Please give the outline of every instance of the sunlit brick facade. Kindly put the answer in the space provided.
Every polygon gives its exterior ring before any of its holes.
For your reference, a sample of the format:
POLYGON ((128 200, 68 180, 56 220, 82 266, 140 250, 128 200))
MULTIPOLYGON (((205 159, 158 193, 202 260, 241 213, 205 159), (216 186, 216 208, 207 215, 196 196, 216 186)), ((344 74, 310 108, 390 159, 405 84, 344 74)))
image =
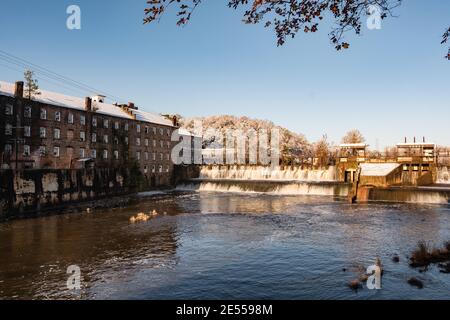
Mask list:
POLYGON ((44 92, 30 100, 23 97, 23 84, 19 82, 14 85, 0 83, 0 139, 1 165, 2 169, 62 168, 78 168, 87 166, 108 167, 137 166, 153 186, 169 184, 173 168, 171 157, 172 144, 171 140, 172 132, 177 129, 172 121, 161 116, 140 111, 131 103, 127 105, 109 105, 104 103, 101 96, 82 99, 44 92))

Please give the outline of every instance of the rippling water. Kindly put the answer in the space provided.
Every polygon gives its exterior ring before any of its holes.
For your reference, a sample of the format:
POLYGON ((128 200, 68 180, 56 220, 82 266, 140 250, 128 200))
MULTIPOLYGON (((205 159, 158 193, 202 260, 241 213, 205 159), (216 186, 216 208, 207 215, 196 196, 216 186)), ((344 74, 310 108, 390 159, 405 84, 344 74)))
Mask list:
POLYGON ((407 256, 421 239, 437 245, 450 239, 450 207, 446 205, 364 204, 354 205, 329 197, 212 193, 173 193, 140 199, 140 203, 123 209, 100 211, 89 214, 72 214, 17 221, 0 224, 0 298, 30 299, 260 299, 450 299, 450 275, 440 273, 435 266, 423 274, 408 266, 407 256), (379 255, 385 267, 381 291, 372 291, 365 288, 357 292, 350 290, 346 284, 358 277, 358 270, 370 266, 379 255), (66 289, 67 269, 69 265, 79 265, 82 273, 82 289, 76 293, 66 289), (148 212, 154 209, 163 214, 145 223, 130 225, 129 218, 140 211, 148 212), (413 276, 424 280, 425 289, 420 290, 410 286, 406 281, 413 276), (400 263, 396 264, 391 259, 397 253, 400 257, 400 263))

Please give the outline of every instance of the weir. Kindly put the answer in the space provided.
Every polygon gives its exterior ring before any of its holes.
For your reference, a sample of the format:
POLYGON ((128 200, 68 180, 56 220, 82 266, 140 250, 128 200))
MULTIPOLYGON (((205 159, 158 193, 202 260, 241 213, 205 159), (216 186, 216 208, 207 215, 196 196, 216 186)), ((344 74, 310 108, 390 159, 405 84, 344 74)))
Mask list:
POLYGON ((177 186, 177 190, 209 192, 262 193, 276 195, 304 195, 327 196, 346 197, 348 194, 352 184, 333 182, 311 182, 289 181, 254 180, 230 180, 198 179, 183 183, 177 186))
MULTIPOLYGON (((234 165, 230 166, 224 165, 216 165, 202 166, 195 178, 191 177, 178 184, 177 190, 209 192, 260 193, 275 195, 303 195, 326 196, 347 198, 353 202, 383 201, 394 202, 423 203, 446 204, 450 201, 450 184, 445 184, 426 187, 417 187, 389 186, 391 182, 401 181, 402 173, 402 166, 390 164, 378 164, 376 165, 363 165, 357 168, 354 181, 350 182, 338 181, 339 171, 333 166, 323 169, 319 169, 300 167, 281 167, 275 168, 259 166, 234 165)), ((449 183, 445 174, 449 172, 444 170, 440 173, 441 181, 449 183)))

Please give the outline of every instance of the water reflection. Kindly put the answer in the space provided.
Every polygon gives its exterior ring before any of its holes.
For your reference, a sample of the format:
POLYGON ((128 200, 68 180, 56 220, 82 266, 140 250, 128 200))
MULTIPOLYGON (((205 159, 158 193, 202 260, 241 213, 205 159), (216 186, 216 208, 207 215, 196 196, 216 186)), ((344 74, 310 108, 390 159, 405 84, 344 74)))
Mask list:
POLYGON ((276 298, 283 299, 336 298, 340 299, 447 298, 450 287, 450 277, 433 269, 424 275, 408 267, 406 257, 420 239, 438 244, 450 238, 450 206, 425 206, 390 204, 370 204, 352 205, 329 197, 212 193, 200 193, 177 193, 142 199, 139 204, 122 209, 109 211, 98 211, 92 214, 73 214, 10 222, 0 225, 0 298, 75 299, 101 298, 152 299, 186 298, 263 299, 276 298), (367 267, 379 256, 385 265, 386 272, 381 292, 362 291, 357 294, 348 289, 347 283, 357 275, 351 270, 357 267, 367 267), (66 270, 69 265, 79 265, 82 271, 83 289, 76 293, 66 290, 66 270), (130 224, 129 217, 139 212, 149 212, 155 209, 162 214, 146 223, 130 224), (425 289, 418 291, 405 283, 409 276, 419 276, 425 281, 425 289), (390 260, 395 253, 400 255, 402 263, 396 264, 390 260))

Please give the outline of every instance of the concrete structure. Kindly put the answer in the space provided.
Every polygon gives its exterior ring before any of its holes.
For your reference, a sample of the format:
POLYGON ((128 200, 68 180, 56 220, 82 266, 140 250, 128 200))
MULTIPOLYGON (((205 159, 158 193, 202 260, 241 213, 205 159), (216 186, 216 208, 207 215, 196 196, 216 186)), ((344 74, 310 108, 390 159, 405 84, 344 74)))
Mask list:
POLYGON ((424 185, 431 185, 437 181, 437 149, 435 143, 427 143, 424 138, 422 142, 417 142, 414 137, 414 142, 408 143, 406 139, 404 143, 397 144, 397 148, 394 156, 389 158, 385 157, 369 158, 367 150, 368 145, 363 143, 351 144, 344 144, 340 145, 337 168, 338 176, 339 181, 354 183, 363 177, 363 181, 358 182, 359 184, 364 183, 368 185, 407 185, 411 186, 424 185), (372 172, 371 174, 364 174, 361 176, 363 168, 372 172), (391 166, 395 166, 392 171, 386 172, 391 166))
POLYGON ((360 163, 367 161, 367 151, 368 145, 364 143, 356 143, 354 144, 341 144, 339 147, 337 168, 338 180, 349 183, 353 183, 356 178, 356 173, 360 163))
POLYGON ((364 163, 360 165, 360 169, 359 184, 363 186, 384 187, 398 185, 402 185, 402 168, 401 164, 395 163, 364 163))
POLYGON ((177 129, 173 121, 162 116, 139 110, 133 103, 122 105, 105 103, 105 97, 100 95, 83 98, 78 98, 42 90, 31 100, 23 97, 24 85, 22 81, 15 84, 0 82, 0 166, 4 169, 68 169, 88 167, 111 168, 135 167, 142 172, 152 186, 169 185, 173 167, 170 155, 173 145, 171 141, 172 132, 177 129))
POLYGON ((435 183, 437 179, 437 149, 435 143, 427 143, 424 137, 422 142, 416 142, 415 137, 413 143, 408 143, 406 139, 404 143, 397 144, 398 155, 397 162, 403 165, 404 179, 404 184, 409 185, 429 185, 435 183))
POLYGON ((62 209, 88 201, 97 201, 103 198, 109 198, 112 205, 111 196, 121 196, 138 191, 139 187, 137 177, 132 175, 132 171, 122 168, 114 169, 110 168, 98 169, 74 170, 50 169, 17 171, 11 170, 0 170, 0 188, 1 192, 0 203, 0 220, 18 217, 30 217, 39 212, 56 209, 62 209))

